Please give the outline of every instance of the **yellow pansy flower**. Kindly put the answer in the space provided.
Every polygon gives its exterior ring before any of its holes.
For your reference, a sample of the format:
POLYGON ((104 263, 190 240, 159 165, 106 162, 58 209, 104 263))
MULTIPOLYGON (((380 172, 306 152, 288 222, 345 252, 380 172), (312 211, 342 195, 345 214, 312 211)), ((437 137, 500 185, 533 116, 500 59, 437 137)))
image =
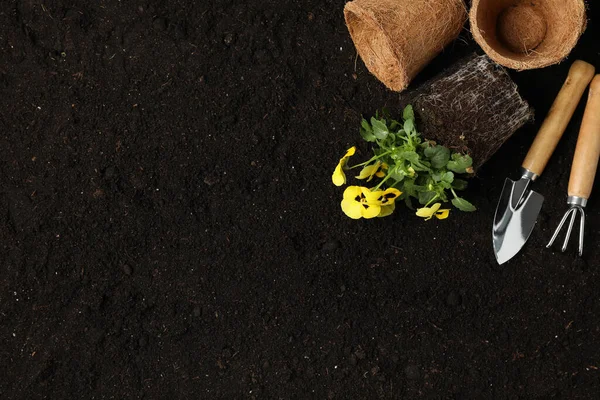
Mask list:
POLYGON ((434 216, 441 220, 448 218, 450 209, 444 209, 440 210, 441 203, 436 203, 430 207, 424 207, 417 210, 416 214, 417 216, 425 218, 425 220, 429 220, 434 216))
POLYGON ((388 165, 379 161, 374 164, 368 165, 363 168, 358 176, 355 177, 358 179, 367 179, 367 182, 371 181, 374 176, 381 178, 385 176, 383 170, 388 168, 388 165))
POLYGON ((381 203, 370 189, 365 187, 353 186, 349 186, 344 192, 343 199, 341 203, 341 207, 344 213, 349 217, 353 219, 357 219, 364 218, 368 219, 376 217, 381 213, 381 203))
POLYGON ((337 186, 341 186, 346 183, 346 178, 345 174, 343 170, 349 157, 355 154, 356 147, 354 146, 347 150, 346 154, 340 160, 332 176, 332 182, 337 186))

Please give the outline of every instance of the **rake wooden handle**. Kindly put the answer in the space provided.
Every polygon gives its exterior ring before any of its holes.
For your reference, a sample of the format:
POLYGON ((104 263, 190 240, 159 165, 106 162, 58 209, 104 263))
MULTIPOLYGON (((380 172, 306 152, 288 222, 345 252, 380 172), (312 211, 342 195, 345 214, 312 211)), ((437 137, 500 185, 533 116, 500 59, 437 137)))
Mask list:
POLYGON ((595 68, 590 64, 580 60, 576 60, 572 65, 565 81, 546 117, 522 165, 526 169, 538 175, 541 175, 565 130, 586 88, 594 76, 595 72, 595 68))
POLYGON ((591 193, 596 173, 600 155, 600 74, 595 76, 591 83, 586 107, 580 130, 574 157, 571 172, 568 189, 568 195, 588 199, 591 193))

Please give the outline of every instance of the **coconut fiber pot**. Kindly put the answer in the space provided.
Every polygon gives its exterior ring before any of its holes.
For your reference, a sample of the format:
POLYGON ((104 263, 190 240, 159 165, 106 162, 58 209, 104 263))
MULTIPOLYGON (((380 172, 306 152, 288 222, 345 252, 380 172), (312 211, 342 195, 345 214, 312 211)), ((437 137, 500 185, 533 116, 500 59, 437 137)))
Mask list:
POLYGON ((410 82, 444 47, 457 38, 467 18, 466 7, 462 0, 355 0, 346 4, 344 9, 345 21, 358 53, 369 70, 374 75, 389 88, 395 91, 403 91, 410 82))
POLYGON ((486 53, 496 62, 504 66, 518 70, 541 68, 560 62, 570 53, 586 27, 586 8, 583 0, 473 0, 470 15, 471 30, 474 38, 486 53))

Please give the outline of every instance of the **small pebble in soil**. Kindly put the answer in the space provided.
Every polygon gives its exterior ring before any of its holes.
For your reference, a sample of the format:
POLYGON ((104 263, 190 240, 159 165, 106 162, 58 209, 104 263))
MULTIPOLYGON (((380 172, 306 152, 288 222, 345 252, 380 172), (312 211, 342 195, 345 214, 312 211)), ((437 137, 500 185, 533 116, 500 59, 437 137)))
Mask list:
POLYGON ((418 366, 414 365, 409 365, 405 367, 404 371, 407 379, 412 380, 414 380, 419 379, 420 375, 420 371, 418 366))
POLYGON ((131 266, 127 264, 126 263, 123 267, 123 272, 127 275, 131 275, 133 271, 131 266))
POLYGON ((223 42, 228 45, 232 44, 235 38, 233 34, 234 33, 227 33, 224 37, 223 42))

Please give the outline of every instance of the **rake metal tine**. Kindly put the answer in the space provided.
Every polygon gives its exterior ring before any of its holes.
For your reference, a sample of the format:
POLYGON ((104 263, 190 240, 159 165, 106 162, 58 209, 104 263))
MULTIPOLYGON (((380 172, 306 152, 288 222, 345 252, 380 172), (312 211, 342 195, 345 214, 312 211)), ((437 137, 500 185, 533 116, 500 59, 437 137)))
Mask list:
POLYGON ((572 213, 567 232, 561 251, 564 252, 566 251, 568 244, 572 231, 576 217, 577 217, 577 208, 573 208, 570 210, 572 213))
POLYGON ((546 247, 549 248, 553 245, 561 230, 567 219, 569 215, 569 214, 574 210, 570 209, 564 215, 561 221, 555 231, 551 239, 547 245, 546 247))
POLYGON ((584 209, 582 208, 578 208, 581 213, 580 227, 579 238, 579 256, 583 255, 584 244, 584 240, 585 220, 586 218, 584 209))
POLYGON ((572 205, 571 207, 564 215, 553 235, 546 247, 550 248, 554 243, 567 220, 570 217, 569 223, 561 251, 565 252, 568 246, 568 243, 570 239, 578 212, 582 213, 579 225, 579 256, 583 256, 585 228, 585 221, 586 217, 584 208, 578 205, 572 205))

